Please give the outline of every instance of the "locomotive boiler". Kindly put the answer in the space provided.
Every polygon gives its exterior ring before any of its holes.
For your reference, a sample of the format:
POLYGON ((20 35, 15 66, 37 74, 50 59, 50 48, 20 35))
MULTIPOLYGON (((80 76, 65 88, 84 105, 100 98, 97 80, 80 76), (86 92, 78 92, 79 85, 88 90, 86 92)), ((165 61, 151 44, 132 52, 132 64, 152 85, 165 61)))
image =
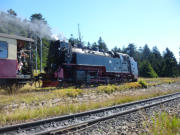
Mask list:
POLYGON ((60 85, 64 83, 71 83, 80 84, 84 83, 88 84, 95 83, 110 83, 130 81, 137 81, 138 77, 138 72, 137 63, 133 58, 126 54, 120 53, 114 53, 110 51, 108 52, 101 52, 88 49, 81 47, 77 47, 82 45, 78 44, 80 45, 71 45, 70 43, 62 42, 58 40, 59 41, 52 41, 50 46, 48 58, 48 65, 45 69, 46 73, 43 78, 43 87, 50 86, 56 86, 60 85))

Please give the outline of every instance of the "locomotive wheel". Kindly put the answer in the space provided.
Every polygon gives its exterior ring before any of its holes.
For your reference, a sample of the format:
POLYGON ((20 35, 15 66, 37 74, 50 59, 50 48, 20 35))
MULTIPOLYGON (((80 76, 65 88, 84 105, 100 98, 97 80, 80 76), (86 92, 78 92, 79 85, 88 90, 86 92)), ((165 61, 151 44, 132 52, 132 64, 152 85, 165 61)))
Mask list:
POLYGON ((38 88, 42 87, 42 83, 43 85, 42 80, 42 74, 38 74, 40 75, 34 77, 33 81, 33 85, 34 84, 36 88, 38 88))

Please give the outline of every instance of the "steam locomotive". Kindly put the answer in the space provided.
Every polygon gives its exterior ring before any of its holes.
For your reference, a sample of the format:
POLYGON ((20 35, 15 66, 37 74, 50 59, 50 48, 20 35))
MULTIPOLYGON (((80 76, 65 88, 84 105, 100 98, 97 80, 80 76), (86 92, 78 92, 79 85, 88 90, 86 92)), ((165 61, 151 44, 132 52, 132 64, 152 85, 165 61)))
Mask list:
MULTIPOLYGON (((40 74, 43 82, 43 87, 54 86, 56 87, 65 84, 79 84, 86 83, 84 84, 105 83, 111 83, 129 81, 137 81, 138 77, 138 71, 137 64, 134 59, 126 54, 109 52, 104 52, 96 51, 81 47, 81 43, 77 45, 64 42, 58 40, 51 42, 48 56, 47 67, 44 69, 46 73, 40 74)), ((34 45, 34 40, 30 38, 26 38, 19 36, 11 35, 0 33, 0 88, 11 88, 14 86, 20 86, 25 84, 29 82, 32 83, 35 78, 33 75, 33 62, 32 47, 36 45, 34 45)))
POLYGON ((57 86, 64 83, 84 84, 101 83, 111 83, 129 81, 137 81, 138 77, 138 70, 136 61, 133 58, 126 54, 121 53, 105 52, 96 51, 81 47, 78 46, 80 45, 71 45, 70 43, 62 42, 58 40, 59 41, 52 41, 50 46, 48 60, 48 65, 45 69, 46 73, 43 78, 43 87, 52 86, 57 86))

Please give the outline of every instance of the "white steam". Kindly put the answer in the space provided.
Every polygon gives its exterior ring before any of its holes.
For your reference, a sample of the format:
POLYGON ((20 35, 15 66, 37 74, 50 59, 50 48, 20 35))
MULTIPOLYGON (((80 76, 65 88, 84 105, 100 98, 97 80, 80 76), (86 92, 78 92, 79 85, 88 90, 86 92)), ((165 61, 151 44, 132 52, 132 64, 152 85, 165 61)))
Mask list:
POLYGON ((42 38, 46 38, 51 39, 52 36, 50 27, 45 23, 44 22, 39 20, 35 20, 32 22, 25 19, 22 19, 15 16, 12 16, 4 12, 0 12, 0 32, 11 34, 21 35, 22 36, 26 36, 30 33, 37 36, 42 38))
POLYGON ((58 33, 60 34, 52 34, 51 38, 52 36, 52 40, 53 39, 67 42, 67 38, 65 37, 63 33, 58 33))

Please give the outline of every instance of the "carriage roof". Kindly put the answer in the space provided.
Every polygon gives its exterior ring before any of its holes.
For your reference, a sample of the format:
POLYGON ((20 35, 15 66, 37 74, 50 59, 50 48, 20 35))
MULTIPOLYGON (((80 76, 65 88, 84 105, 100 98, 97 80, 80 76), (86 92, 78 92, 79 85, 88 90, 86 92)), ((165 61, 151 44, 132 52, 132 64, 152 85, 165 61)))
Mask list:
POLYGON ((0 37, 2 37, 12 39, 20 40, 30 42, 34 42, 34 40, 33 39, 20 36, 7 34, 3 33, 0 33, 0 37))

